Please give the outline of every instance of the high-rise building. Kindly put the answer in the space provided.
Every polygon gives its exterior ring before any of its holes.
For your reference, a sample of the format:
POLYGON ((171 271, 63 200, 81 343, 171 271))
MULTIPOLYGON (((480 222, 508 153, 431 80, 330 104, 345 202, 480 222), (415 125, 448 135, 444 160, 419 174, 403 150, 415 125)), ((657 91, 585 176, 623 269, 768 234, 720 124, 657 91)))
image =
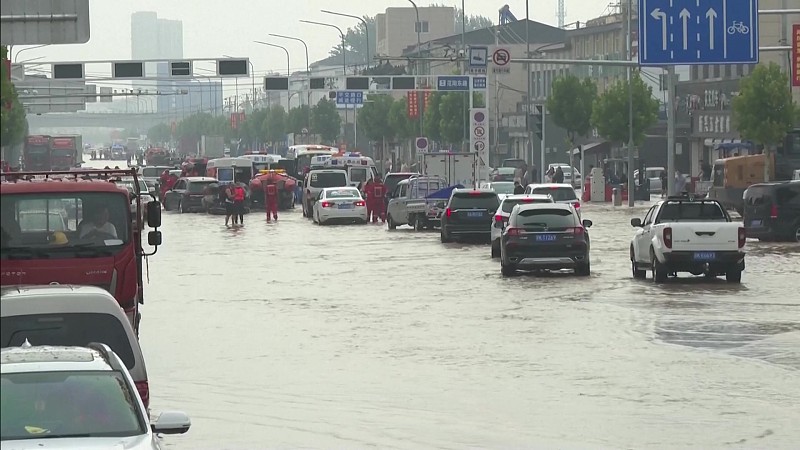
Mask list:
POLYGON ((133 60, 152 59, 178 59, 183 57, 183 26, 180 20, 159 19, 156 12, 141 11, 131 14, 131 55, 133 60))

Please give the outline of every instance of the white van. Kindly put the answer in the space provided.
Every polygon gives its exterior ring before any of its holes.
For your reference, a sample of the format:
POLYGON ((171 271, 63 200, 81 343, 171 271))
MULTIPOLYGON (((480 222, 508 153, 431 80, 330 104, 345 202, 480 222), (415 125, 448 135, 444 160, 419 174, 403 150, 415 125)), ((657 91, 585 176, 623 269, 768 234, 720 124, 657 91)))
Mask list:
POLYGON ((311 218, 313 213, 313 205, 315 200, 319 194, 324 188, 345 187, 351 186, 347 170, 343 169, 316 169, 311 171, 304 177, 303 184, 303 196, 302 209, 304 217, 311 218))

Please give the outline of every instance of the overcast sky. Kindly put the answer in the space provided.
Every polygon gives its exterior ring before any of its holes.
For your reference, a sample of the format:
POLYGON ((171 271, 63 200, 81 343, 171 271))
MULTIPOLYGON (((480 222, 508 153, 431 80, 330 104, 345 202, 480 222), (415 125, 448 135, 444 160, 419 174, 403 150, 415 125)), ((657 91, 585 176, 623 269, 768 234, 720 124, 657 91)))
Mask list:
MULTIPOLYGON (((304 69, 305 63, 301 44, 269 38, 268 33, 285 34, 307 40, 311 61, 326 57, 329 50, 338 40, 335 30, 299 23, 301 19, 332 23, 345 28, 355 25, 355 20, 323 14, 318 11, 324 8, 355 15, 374 15, 390 7, 411 6, 406 0, 188 0, 90 0, 91 38, 87 44, 53 46, 26 51, 19 60, 45 56, 40 61, 61 61, 118 60, 131 58, 130 27, 132 13, 136 11, 155 11, 161 18, 182 20, 184 33, 184 56, 188 58, 217 58, 224 54, 250 57, 257 75, 270 70, 286 71, 285 54, 280 50, 254 44, 253 40, 270 41, 287 46, 292 54, 291 65, 294 71, 304 69)), ((519 20, 525 18, 525 0, 465 0, 467 14, 478 14, 490 17, 496 24, 499 9, 506 3, 519 20)), ((567 22, 583 21, 603 14, 611 1, 605 0, 566 0, 567 22)), ((532 20, 555 25, 557 0, 530 0, 532 20)), ((460 6, 460 0, 439 0, 435 3, 460 6)), ((434 1, 416 0, 420 7, 434 1)), ((16 46, 13 53, 24 47, 16 46)))

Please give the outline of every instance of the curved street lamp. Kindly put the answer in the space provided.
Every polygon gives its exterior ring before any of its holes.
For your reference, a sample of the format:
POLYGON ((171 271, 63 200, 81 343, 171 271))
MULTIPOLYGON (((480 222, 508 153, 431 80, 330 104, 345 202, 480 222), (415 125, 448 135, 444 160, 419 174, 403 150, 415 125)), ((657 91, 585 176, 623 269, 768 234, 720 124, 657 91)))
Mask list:
POLYGON ((345 38, 345 34, 341 28, 337 26, 332 24, 312 21, 304 20, 300 20, 300 22, 333 28, 337 30, 340 33, 342 46, 343 68, 345 77, 347 75, 346 62, 346 53, 345 38))
POLYGON ((290 56, 289 52, 287 48, 279 45, 274 44, 256 40, 252 42, 254 42, 259 44, 273 47, 281 49, 286 53, 287 61, 287 76, 291 76, 290 56))
POLYGON ((323 13, 340 16, 344 17, 353 18, 359 21, 364 24, 365 28, 366 44, 366 56, 365 54, 366 62, 366 68, 369 69, 371 60, 370 59, 370 51, 369 30, 369 26, 367 21, 362 17, 357 16, 333 11, 325 10, 321 10, 322 14, 323 13))
POLYGON ((295 37, 283 35, 272 33, 268 35, 275 37, 297 41, 303 44, 305 50, 306 68, 307 76, 309 79, 309 84, 307 94, 307 119, 306 128, 310 129, 311 113, 311 100, 310 79, 311 75, 310 70, 309 56, 307 43, 302 39, 295 37))

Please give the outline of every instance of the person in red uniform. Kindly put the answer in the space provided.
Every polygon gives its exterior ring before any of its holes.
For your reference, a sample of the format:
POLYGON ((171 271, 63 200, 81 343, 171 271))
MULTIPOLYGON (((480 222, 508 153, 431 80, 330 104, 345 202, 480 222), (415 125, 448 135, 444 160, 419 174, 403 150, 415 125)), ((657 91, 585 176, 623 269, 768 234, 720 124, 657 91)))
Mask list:
POLYGON ((270 222, 271 216, 277 221, 278 217, 277 213, 278 209, 278 190, 277 186, 274 181, 275 180, 270 179, 264 186, 265 191, 264 195, 265 207, 267 218, 267 222, 270 222))
POLYGON ((369 179, 366 183, 364 183, 361 189, 365 200, 367 212, 367 223, 371 220, 373 210, 375 206, 375 202, 373 196, 373 190, 372 188, 374 183, 373 179, 369 179))
POLYGON ((371 196, 373 203, 372 209, 373 217, 373 222, 377 222, 379 217, 384 223, 386 219, 384 208, 385 205, 384 198, 386 194, 386 186, 379 180, 373 180, 371 187, 371 196))
POLYGON ((162 183, 161 188, 161 198, 164 199, 167 191, 171 190, 178 181, 178 177, 173 174, 169 174, 165 182, 162 183))

